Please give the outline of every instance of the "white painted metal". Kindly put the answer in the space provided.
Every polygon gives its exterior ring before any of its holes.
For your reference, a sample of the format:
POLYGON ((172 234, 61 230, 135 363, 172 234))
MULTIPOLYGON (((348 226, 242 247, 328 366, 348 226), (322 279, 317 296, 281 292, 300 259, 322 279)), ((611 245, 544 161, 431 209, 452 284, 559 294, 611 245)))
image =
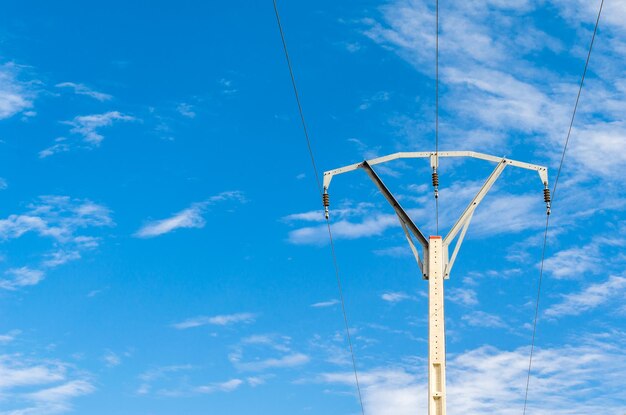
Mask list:
MULTIPOLYGON (((418 266, 422 272, 423 277, 427 279, 427 269, 421 259, 418 251, 411 237, 407 227, 404 222, 400 216, 398 216, 407 240, 416 260, 417 260, 418 266)), ((424 261, 426 261, 426 257, 425 259, 424 261)))
POLYGON ((428 415, 446 415, 446 351, 444 305, 444 248, 441 236, 430 236, 429 243, 429 323, 428 327, 429 333, 429 366, 428 371, 429 387, 428 415))
MULTIPOLYGON (((503 159, 509 164, 513 166, 536 171, 539 173, 542 183, 547 184, 548 180, 546 167, 508 159, 471 151, 442 151, 438 152, 400 152, 372 159, 367 161, 370 166, 398 159, 407 158, 431 158, 431 167, 438 167, 438 158, 443 157, 470 157, 500 163, 503 159)), ((355 170, 362 167, 362 162, 340 168, 328 171, 324 173, 323 184, 324 189, 328 189, 333 176, 355 170)))
POLYGON ((466 208, 455 224, 450 230, 444 241, 444 245, 449 245, 454 239, 465 223, 470 220, 475 210, 484 197, 491 188, 506 166, 507 160, 503 159, 493 171, 479 191, 466 208))
POLYGON ((474 213, 477 207, 491 188, 507 165, 537 171, 545 187, 548 185, 548 175, 546 167, 469 151, 449 151, 447 152, 401 152, 365 161, 325 172, 323 186, 326 194, 333 176, 362 168, 368 175, 395 211, 424 278, 428 280, 429 288, 429 342, 428 383, 429 392, 428 415, 446 415, 446 365, 444 303, 444 280, 448 278, 474 213), (374 165, 402 158, 429 158, 432 169, 438 169, 438 157, 471 157, 499 163, 445 237, 432 236, 427 240, 371 167, 374 165), (411 236, 416 238, 423 248, 423 261, 420 256, 411 236), (459 235, 451 258, 449 258, 449 246, 459 235))

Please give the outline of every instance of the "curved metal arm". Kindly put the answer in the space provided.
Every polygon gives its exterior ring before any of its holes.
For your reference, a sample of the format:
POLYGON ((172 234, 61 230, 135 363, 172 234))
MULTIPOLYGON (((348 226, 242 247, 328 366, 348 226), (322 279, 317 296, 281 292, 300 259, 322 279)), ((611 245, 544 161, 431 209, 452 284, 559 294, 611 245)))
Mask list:
MULTIPOLYGON (((548 172, 547 167, 532 164, 489 155, 482 153, 470 151, 442 151, 438 152, 399 152, 366 161, 371 166, 398 159, 411 158, 431 158, 431 163, 432 167, 437 167, 438 162, 437 157, 470 157, 494 162, 498 163, 505 159, 507 164, 512 166, 537 171, 544 185, 547 186, 548 182, 548 172)), ((336 175, 341 174, 361 168, 363 163, 362 162, 335 169, 324 172, 323 187, 327 190, 333 177, 336 175)))

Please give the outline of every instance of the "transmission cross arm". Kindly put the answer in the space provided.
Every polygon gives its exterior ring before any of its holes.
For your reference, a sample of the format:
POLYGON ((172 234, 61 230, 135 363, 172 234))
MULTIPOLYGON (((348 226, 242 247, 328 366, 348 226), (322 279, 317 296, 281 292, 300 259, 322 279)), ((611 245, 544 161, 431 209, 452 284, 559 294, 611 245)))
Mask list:
MULTIPOLYGON (((526 169, 537 171, 545 186, 548 182, 548 175, 546 167, 529 163, 517 161, 473 151, 441 151, 437 152, 399 152, 388 155, 367 160, 370 166, 387 162, 398 159, 413 158, 431 158, 431 164, 434 168, 438 167, 438 157, 470 157, 498 163, 502 160, 505 159, 509 165, 526 169)), ((360 162, 325 172, 323 180, 323 188, 328 189, 333 176, 355 170, 362 167, 363 162, 360 162)))

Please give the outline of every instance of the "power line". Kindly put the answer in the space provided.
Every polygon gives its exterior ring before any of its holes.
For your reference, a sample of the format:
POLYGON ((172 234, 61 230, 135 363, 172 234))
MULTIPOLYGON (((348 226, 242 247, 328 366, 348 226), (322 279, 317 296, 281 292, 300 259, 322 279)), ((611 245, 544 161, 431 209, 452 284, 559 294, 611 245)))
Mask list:
MULTIPOLYGON (((302 126, 306 141, 311 162, 314 172, 320 197, 323 195, 323 188, 321 184, 309 135, 305 120, 293 69, 283 30, 276 0, 273 0, 273 4, 278 26, 285 55, 289 70, 291 81, 295 96, 302 126)), ((340 299, 347 339, 351 356, 353 369, 362 415, 365 415, 363 401, 357 372, 356 361, 351 338, 341 282, 335 248, 330 224, 330 220, 326 218, 327 227, 331 249, 331 253, 340 299)))
MULTIPOLYGON (((581 79, 577 96, 572 114, 570 123, 561 158, 552 193, 552 203, 553 203, 556 192, 559 179, 564 162, 570 139, 572 130, 578 107, 584 82, 587 72, 594 43, 599 25, 601 15, 603 8, 604 0, 601 0, 599 9, 583 72, 581 79)), ((546 215, 546 221, 541 259, 540 272, 538 284, 534 319, 528 370, 525 394, 523 414, 525 415, 527 407, 529 386, 530 382, 530 375, 532 366, 535 343, 540 299, 545 257, 550 215, 546 215)))

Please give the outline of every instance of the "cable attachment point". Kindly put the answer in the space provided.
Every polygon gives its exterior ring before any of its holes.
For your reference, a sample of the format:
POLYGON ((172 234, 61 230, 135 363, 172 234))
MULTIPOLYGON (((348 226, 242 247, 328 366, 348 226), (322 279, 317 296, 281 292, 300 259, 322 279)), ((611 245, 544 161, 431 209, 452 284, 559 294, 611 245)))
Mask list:
POLYGON ((434 189, 434 193, 435 199, 437 199, 439 195, 438 189, 439 187, 439 179, 438 174, 436 169, 433 169, 432 177, 432 181, 434 189))
POLYGON ((329 219, 329 196, 326 189, 324 189, 323 198, 322 196, 324 209, 326 219, 329 219))
POLYGON ((545 184, 545 187, 543 191, 544 197, 544 201, 546 204, 546 209, 547 215, 550 215, 551 211, 551 199, 550 190, 547 184, 545 184))

